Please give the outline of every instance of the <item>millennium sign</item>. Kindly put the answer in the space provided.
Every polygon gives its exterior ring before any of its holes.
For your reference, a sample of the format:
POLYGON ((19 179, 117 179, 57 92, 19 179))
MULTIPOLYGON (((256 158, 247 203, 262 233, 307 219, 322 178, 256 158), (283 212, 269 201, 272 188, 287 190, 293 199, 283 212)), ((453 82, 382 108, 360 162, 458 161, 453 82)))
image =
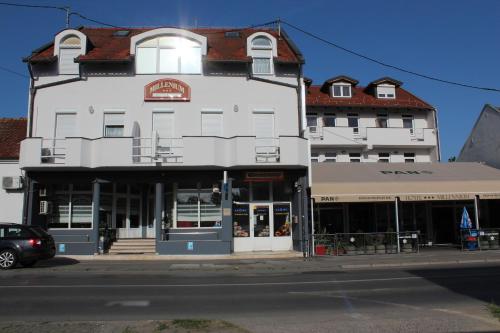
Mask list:
POLYGON ((185 83, 181 81, 173 79, 161 79, 150 83, 145 86, 144 91, 144 101, 190 101, 191 94, 191 90, 189 86, 185 83))

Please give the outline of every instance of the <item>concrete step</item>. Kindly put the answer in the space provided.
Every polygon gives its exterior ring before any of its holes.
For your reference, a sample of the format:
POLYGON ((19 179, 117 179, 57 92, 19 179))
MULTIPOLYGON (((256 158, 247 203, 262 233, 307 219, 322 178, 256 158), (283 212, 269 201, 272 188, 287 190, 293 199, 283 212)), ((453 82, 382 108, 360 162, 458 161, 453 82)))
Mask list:
POLYGON ((155 254, 155 251, 153 250, 146 250, 148 251, 135 249, 120 250, 116 250, 110 249, 111 250, 107 253, 110 255, 115 255, 134 254, 155 254))
POLYGON ((114 245, 109 249, 116 250, 127 250, 131 249, 146 250, 155 250, 155 246, 114 246, 114 245))
POLYGON ((129 246, 127 247, 134 246, 155 246, 155 245, 154 241, 153 243, 135 242, 124 243, 120 242, 115 242, 111 245, 114 246, 129 246))
POLYGON ((140 239, 132 238, 130 239, 119 239, 115 242, 126 243, 133 243, 137 242, 144 243, 154 243, 155 241, 155 239, 140 239))

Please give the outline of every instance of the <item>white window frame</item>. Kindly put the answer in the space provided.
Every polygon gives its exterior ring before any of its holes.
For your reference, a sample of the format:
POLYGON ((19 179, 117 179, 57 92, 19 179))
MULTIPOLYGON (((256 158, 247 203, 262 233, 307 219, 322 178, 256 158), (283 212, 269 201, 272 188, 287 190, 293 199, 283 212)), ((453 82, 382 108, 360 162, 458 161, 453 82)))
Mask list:
POLYGON ((333 83, 331 87, 331 93, 332 97, 339 98, 351 98, 352 96, 352 86, 351 84, 343 83, 333 83), (340 89, 340 95, 336 95, 335 92, 335 87, 339 87, 340 89), (348 95, 344 95, 344 87, 347 87, 349 92, 349 94, 348 95))
POLYGON ((126 111, 123 109, 106 109, 103 111, 102 124, 103 122, 102 131, 102 137, 111 138, 116 138, 121 136, 106 136, 106 115, 109 114, 121 114, 123 117, 123 134, 121 137, 125 136, 125 121, 126 111))
MULTIPOLYGON (((67 195, 69 199, 68 202, 68 228, 49 228, 49 230, 92 230, 94 221, 93 220, 94 205, 93 198, 93 192, 92 188, 88 191, 74 191, 74 186, 71 182, 68 186, 67 190, 61 191, 62 194, 67 195), (73 195, 79 194, 86 194, 90 195, 91 201, 91 211, 90 228, 72 228, 73 212, 73 195)), ((54 197, 56 194, 54 192, 54 197)))
POLYGON ((336 127, 337 125, 337 118, 335 113, 326 113, 324 114, 323 115, 323 127, 336 127), (333 119, 333 126, 327 126, 325 119, 333 119))
POLYGON ((154 115, 157 114, 168 114, 172 115, 172 137, 170 138, 174 138, 175 136, 175 114, 174 109, 164 108, 155 108, 152 110, 151 121, 151 131, 154 132, 155 123, 154 122, 154 115))
POLYGON ((324 155, 324 161, 322 162, 331 163, 337 162, 337 153, 335 152, 325 152, 324 155))
POLYGON ((381 84, 376 87, 376 90, 377 98, 386 99, 395 99, 396 97, 396 87, 393 85, 385 84, 381 84))
POLYGON ((215 136, 218 137, 224 137, 224 119, 223 110, 221 109, 203 109, 201 110, 200 119, 200 130, 201 136, 207 136, 203 134, 203 115, 206 114, 216 114, 220 115, 221 122, 220 124, 221 128, 221 132, 220 135, 215 136))
POLYGON ((389 163, 391 162, 391 153, 389 152, 379 152, 378 155, 378 162, 389 163))
POLYGON ((404 114, 401 116, 402 122, 402 127, 410 130, 410 135, 415 135, 415 119, 414 115, 404 114), (404 127, 404 123, 405 119, 410 119, 412 124, 411 123, 411 127, 404 127))
POLYGON ((136 45, 136 59, 135 63, 136 69, 136 74, 142 75, 163 74, 172 74, 195 75, 201 75, 203 72, 202 58, 203 56, 203 45, 200 41, 188 38, 184 36, 172 35, 164 35, 162 36, 157 36, 153 38, 147 40, 143 40, 136 45), (192 49, 199 49, 200 57, 200 68, 199 72, 182 72, 182 56, 177 54, 177 71, 171 72, 162 72, 160 69, 161 64, 160 57, 161 50, 177 50, 177 48, 169 47, 160 45, 160 39, 165 37, 173 37, 178 38, 185 39, 191 42, 198 44, 198 47, 192 47, 192 49), (156 72, 144 72, 138 71, 138 50, 142 48, 147 49, 156 49, 156 72), (141 47, 141 43, 149 42, 154 41, 156 46, 141 47))
POLYGON ((415 163, 416 161, 416 154, 413 152, 407 152, 403 153, 404 162, 407 163, 415 163), (409 156, 406 156, 407 155, 409 156))
POLYGON ((265 34, 256 34, 258 35, 253 35, 249 37, 250 39, 249 44, 250 48, 250 52, 253 60, 252 63, 252 73, 256 75, 274 75, 274 64, 273 60, 276 53, 276 44, 272 37, 265 34), (256 72, 255 59, 267 59, 269 62, 269 72, 256 72), (270 45, 265 46, 263 45, 254 45, 254 41, 260 38, 264 38, 270 41, 270 45))
POLYGON ((320 156, 319 152, 311 152, 311 158, 310 156, 311 162, 319 162, 319 158, 320 156))
POLYGON ((358 163, 362 162, 362 160, 361 153, 349 153, 349 162, 354 163, 358 163), (351 156, 353 155, 360 155, 358 156, 351 156), (359 161, 354 161, 357 160, 359 161))

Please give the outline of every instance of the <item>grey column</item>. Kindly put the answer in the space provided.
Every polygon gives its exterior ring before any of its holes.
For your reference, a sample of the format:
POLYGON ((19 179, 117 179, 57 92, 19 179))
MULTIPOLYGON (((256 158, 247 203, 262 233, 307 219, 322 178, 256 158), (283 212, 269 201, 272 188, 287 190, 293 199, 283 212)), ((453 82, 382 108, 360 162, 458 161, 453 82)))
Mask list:
POLYGON ((221 193, 222 197, 221 199, 222 215, 222 221, 221 240, 227 242, 231 242, 231 251, 233 251, 233 243, 232 212, 232 179, 227 179, 225 184, 222 185, 222 189, 221 193))
MULTIPOLYGON (((100 184, 97 180, 93 182, 93 194, 92 203, 93 207, 92 212, 92 222, 94 239, 95 245, 94 250, 94 254, 99 254, 100 250, 99 224, 100 201, 100 184)), ((101 249, 103 251, 105 249, 101 249)))
POLYGON ((27 193, 27 214, 25 224, 30 225, 34 224, 33 223, 33 214, 34 196, 35 192, 34 189, 35 181, 31 180, 33 181, 30 181, 29 186, 27 193))
POLYGON ((397 247, 397 253, 400 253, 400 249, 399 234, 399 197, 396 197, 395 202, 395 221, 396 229, 397 247))
POLYGON ((308 180, 306 175, 302 179, 302 191, 301 196, 302 214, 301 218, 304 225, 305 232, 304 237, 305 235, 306 255, 309 257, 311 253, 310 234, 311 229, 310 226, 309 211, 308 206, 309 202, 308 197, 308 180))
POLYGON ((158 242, 162 240, 162 226, 163 204, 163 183, 156 183, 155 188, 155 224, 156 248, 157 248, 156 252, 158 252, 158 242))

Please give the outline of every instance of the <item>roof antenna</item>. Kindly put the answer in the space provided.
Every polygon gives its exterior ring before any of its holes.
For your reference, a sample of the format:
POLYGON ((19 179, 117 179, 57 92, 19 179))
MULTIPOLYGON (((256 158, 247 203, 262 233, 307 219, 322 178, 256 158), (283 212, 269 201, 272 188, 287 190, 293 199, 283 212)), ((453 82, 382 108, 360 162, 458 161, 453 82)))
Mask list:
POLYGON ((279 17, 277 20, 278 30, 278 35, 280 39, 281 37, 281 20, 279 17))
POLYGON ((70 20, 71 8, 68 6, 62 8, 66 11, 66 29, 68 29, 70 25, 70 20))

